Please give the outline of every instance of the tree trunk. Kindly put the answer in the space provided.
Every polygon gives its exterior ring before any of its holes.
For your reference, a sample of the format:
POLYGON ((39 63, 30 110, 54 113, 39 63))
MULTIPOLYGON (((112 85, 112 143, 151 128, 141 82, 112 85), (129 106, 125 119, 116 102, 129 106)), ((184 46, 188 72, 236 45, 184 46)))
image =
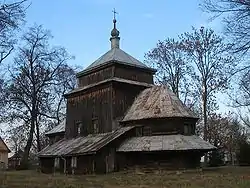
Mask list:
POLYGON ((28 169, 28 163, 29 155, 33 140, 33 136, 35 128, 35 124, 34 117, 32 117, 31 121, 31 125, 29 135, 27 142, 27 143, 24 149, 24 153, 21 160, 20 168, 23 169, 28 169))
POLYGON ((37 119, 36 120, 36 127, 37 137, 36 135, 37 143, 37 150, 38 152, 41 151, 41 145, 40 138, 40 134, 39 125, 37 119))
MULTIPOLYGON (((202 98, 202 113, 203 117, 204 131, 204 140, 207 141, 208 139, 208 129, 207 125, 208 127, 207 122, 207 89, 205 84, 203 85, 202 98)), ((208 155, 206 154, 205 153, 204 160, 204 165, 207 166, 208 159, 208 155)))

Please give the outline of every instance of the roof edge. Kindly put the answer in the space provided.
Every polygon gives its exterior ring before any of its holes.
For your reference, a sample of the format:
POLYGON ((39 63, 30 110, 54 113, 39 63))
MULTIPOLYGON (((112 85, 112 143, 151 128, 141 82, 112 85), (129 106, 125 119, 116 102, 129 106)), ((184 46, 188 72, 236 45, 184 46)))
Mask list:
POLYGON ((50 133, 45 133, 46 136, 48 136, 61 133, 65 133, 65 131, 58 131, 60 132, 50 133))
POLYGON ((100 85, 110 82, 118 82, 130 84, 136 85, 140 85, 146 87, 150 87, 154 86, 154 84, 150 84, 145 82, 140 82, 126 79, 115 77, 107 79, 106 79, 96 83, 90 84, 81 88, 76 88, 76 89, 69 92, 63 95, 66 98, 72 94, 74 94, 94 87, 100 85), (128 80, 127 81, 127 82, 124 81, 128 80), (134 83, 136 82, 137 84, 134 83), (130 82, 132 83, 129 83, 130 82))
POLYGON ((116 63, 122 65, 129 66, 127 67, 132 67, 136 68, 135 67, 155 74, 157 71, 156 69, 148 67, 145 67, 133 65, 128 64, 125 62, 118 61, 114 60, 110 60, 112 61, 109 61, 103 64, 99 65, 96 66, 88 69, 84 69, 84 70, 77 73, 76 76, 78 78, 80 77, 96 71, 101 69, 112 65, 116 63))
POLYGON ((153 120, 158 119, 164 119, 179 118, 177 119, 181 118, 185 118, 196 119, 197 121, 201 118, 197 117, 193 117, 183 116, 170 116, 172 117, 168 116, 170 117, 163 117, 149 118, 136 119, 122 120, 118 122, 122 123, 126 123, 140 121, 146 120, 150 120, 155 119, 153 120))
POLYGON ((0 139, 3 143, 7 149, 9 154, 10 152, 11 154, 11 151, 5 142, 2 138, 1 136, 0 139))

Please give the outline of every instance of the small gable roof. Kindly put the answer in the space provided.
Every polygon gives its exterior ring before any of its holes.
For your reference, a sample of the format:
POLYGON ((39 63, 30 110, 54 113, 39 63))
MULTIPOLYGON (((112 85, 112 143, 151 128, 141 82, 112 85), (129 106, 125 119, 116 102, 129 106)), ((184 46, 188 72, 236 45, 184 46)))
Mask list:
POLYGON ((142 91, 135 100, 132 105, 129 109, 124 118, 121 122, 140 120, 144 119, 159 118, 166 118, 179 117, 194 118, 198 119, 192 111, 188 109, 172 91, 166 86, 153 86, 142 91))
POLYGON ((11 152, 11 151, 6 144, 2 138, 0 136, 0 151, 5 151, 9 153, 11 152))
POLYGON ((56 134, 57 133, 61 133, 65 132, 65 130, 66 120, 64 120, 52 129, 50 131, 46 132, 46 135, 56 134))

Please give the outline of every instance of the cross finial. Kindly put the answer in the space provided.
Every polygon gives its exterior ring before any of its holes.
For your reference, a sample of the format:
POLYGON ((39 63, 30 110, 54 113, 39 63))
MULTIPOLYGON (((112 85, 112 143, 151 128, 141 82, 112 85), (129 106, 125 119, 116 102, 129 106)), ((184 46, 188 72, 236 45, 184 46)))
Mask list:
POLYGON ((116 14, 118 14, 118 12, 116 12, 115 7, 112 12, 114 13, 114 20, 116 20, 116 14))

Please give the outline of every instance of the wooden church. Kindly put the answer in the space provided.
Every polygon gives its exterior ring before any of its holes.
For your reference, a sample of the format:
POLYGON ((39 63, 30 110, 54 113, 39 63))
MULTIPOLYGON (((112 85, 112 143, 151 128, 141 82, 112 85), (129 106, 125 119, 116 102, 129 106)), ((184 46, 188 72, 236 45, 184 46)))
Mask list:
POLYGON ((81 72, 77 73, 78 84, 78 88, 65 95, 67 102, 67 116, 65 121, 47 133, 47 135, 50 139, 50 145, 45 148, 38 154, 42 172, 47 173, 60 172, 74 174, 99 173, 106 173, 141 166, 160 166, 168 168, 190 168, 199 166, 201 156, 211 150, 215 149, 215 147, 194 135, 196 123, 198 119, 190 110, 186 108, 178 98, 166 86, 155 86, 153 83, 153 76, 157 70, 148 67, 136 59, 120 49, 119 40, 120 42, 119 32, 116 27, 116 19, 113 19, 114 26, 111 32, 111 49, 81 72))

